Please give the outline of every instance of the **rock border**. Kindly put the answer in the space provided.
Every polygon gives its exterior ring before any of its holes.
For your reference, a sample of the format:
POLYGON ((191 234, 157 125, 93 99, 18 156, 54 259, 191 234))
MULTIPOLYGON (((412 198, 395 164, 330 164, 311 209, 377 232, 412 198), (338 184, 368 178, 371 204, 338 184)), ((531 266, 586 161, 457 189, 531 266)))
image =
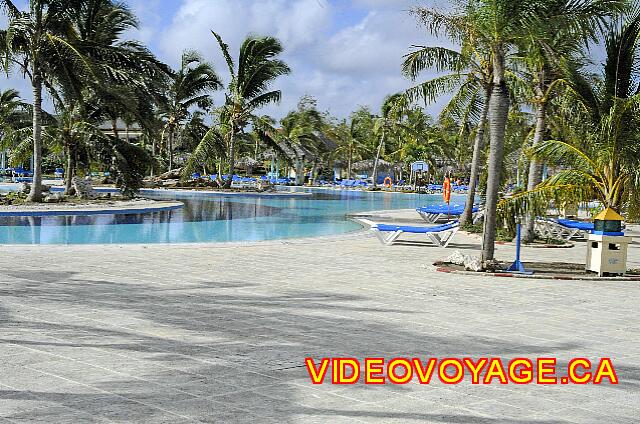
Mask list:
POLYGON ((128 205, 117 204, 100 206, 101 205, 79 205, 75 207, 73 205, 57 204, 47 204, 47 208, 33 208, 28 206, 2 210, 0 206, 0 217, 38 217, 61 216, 74 216, 107 215, 142 214, 147 213, 162 212, 180 209, 184 207, 183 202, 161 201, 146 201, 141 205, 130 204, 128 205))
POLYGON ((427 267, 437 272, 458 275, 480 276, 487 277, 497 277, 521 279, 553 280, 576 281, 640 281, 640 276, 612 277, 584 276, 576 276, 561 274, 545 275, 535 274, 531 275, 517 274, 503 271, 497 272, 476 272, 463 270, 459 270, 448 268, 442 265, 433 265, 435 266, 427 267))

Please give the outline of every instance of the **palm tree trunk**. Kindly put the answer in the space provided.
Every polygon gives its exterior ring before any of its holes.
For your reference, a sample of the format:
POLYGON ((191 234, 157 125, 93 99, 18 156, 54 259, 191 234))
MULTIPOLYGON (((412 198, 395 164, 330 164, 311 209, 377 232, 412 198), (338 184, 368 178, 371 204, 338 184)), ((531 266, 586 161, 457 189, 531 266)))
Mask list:
POLYGON ((304 156, 303 158, 299 158, 296 162, 296 168, 295 166, 296 176, 296 185, 300 186, 304 184, 304 156))
POLYGON ((254 160, 257 161, 259 148, 259 140, 260 139, 256 138, 254 154, 254 160))
POLYGON ((33 74, 32 86, 34 95, 33 106, 33 161, 34 165, 33 174, 33 183, 27 199, 28 202, 42 202, 42 124, 42 79, 37 64, 33 74))
POLYGON ((489 103, 491 96, 491 92, 487 90, 480 121, 478 125, 477 131, 474 143, 473 155, 471 167, 471 172, 465 208, 460 220, 461 225, 464 225, 473 221, 473 206, 475 202, 480 166, 480 162, 482 155, 482 151, 484 148, 484 139, 486 123, 489 107, 489 103))
POLYGON ((381 154, 385 141, 385 137, 386 135, 384 131, 381 137, 380 142, 378 146, 374 164, 372 176, 373 180, 373 189, 377 188, 378 171, 378 167, 381 154))
POLYGON ((351 179, 352 171, 352 170, 353 150, 351 146, 349 149, 348 163, 347 174, 347 179, 351 179))
POLYGON ((225 188, 230 189, 232 185, 232 180, 234 172, 235 164, 235 129, 233 125, 231 125, 230 133, 229 154, 228 162, 229 166, 229 172, 227 180, 225 183, 225 188))
POLYGON ((494 74, 492 92, 489 107, 490 150, 489 157, 487 190, 486 197, 484 229, 482 251, 482 259, 483 265, 494 259, 496 234, 497 230, 497 207, 504 153, 504 141, 510 103, 509 95, 505 79, 505 66, 504 49, 502 45, 493 46, 494 74))
POLYGON ((318 169, 318 163, 317 158, 315 158, 312 167, 310 177, 309 185, 314 185, 317 178, 316 176, 318 169))
POLYGON ((174 128, 170 126, 169 130, 168 139, 168 147, 169 167, 169 171, 173 170, 173 148, 174 128))
POLYGON ((71 143, 67 143, 67 162, 65 174, 65 194, 68 194, 70 192, 72 184, 72 179, 74 175, 73 168, 74 170, 74 159, 75 155, 74 150, 71 145, 71 143))
MULTIPOLYGON (((536 113, 536 126, 534 136, 532 142, 532 147, 536 146, 542 142, 546 131, 546 103, 542 101, 537 104, 536 113)), ((542 181, 542 163, 535 158, 532 158, 529 167, 527 189, 529 191, 533 190, 542 181)), ((535 217, 532 212, 529 212, 525 218, 524 223, 523 241, 527 243, 533 242, 535 235, 534 227, 535 221, 535 217)))
POLYGON ((112 125, 112 129, 114 137, 119 140, 119 133, 117 125, 117 118, 112 118, 111 123, 112 125))

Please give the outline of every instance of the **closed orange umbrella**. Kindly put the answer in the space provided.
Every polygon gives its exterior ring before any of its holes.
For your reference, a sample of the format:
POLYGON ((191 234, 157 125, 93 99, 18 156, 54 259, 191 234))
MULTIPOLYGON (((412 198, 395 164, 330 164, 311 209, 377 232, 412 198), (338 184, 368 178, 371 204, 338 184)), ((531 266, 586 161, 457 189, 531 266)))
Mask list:
POLYGON ((447 205, 450 204, 452 187, 451 182, 449 177, 446 177, 443 184, 443 196, 444 200, 447 205))

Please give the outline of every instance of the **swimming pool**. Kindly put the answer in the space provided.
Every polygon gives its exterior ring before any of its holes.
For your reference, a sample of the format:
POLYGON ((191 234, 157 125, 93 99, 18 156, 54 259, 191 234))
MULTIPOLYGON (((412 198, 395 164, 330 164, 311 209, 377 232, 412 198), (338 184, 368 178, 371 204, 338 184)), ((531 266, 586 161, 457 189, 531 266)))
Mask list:
MULTIPOLYGON (((348 219, 346 215, 352 213, 379 210, 402 209, 442 203, 442 197, 438 195, 326 190, 297 188, 286 188, 292 192, 308 191, 309 195, 296 195, 281 197, 271 196, 206 194, 189 192, 145 193, 145 196, 165 200, 178 200, 185 203, 185 207, 177 210, 140 214, 78 216, 26 217, 0 217, 0 244, 126 244, 242 242, 322 236, 346 233, 361 229, 360 225, 348 219)), ((451 203, 464 203, 464 196, 454 196, 451 203)))

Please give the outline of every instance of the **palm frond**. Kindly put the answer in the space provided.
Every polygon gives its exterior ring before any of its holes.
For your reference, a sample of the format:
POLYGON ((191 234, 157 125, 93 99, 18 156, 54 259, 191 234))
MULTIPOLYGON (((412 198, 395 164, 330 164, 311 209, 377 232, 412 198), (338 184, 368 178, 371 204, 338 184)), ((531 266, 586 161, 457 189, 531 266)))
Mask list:
POLYGON ((433 68, 438 72, 448 71, 457 72, 462 72, 468 64, 468 60, 460 53, 450 49, 442 47, 437 47, 415 46, 410 47, 414 50, 406 55, 402 67, 403 74, 413 80, 415 80, 421 72, 427 69, 433 68))
POLYGON ((410 88, 406 92, 407 99, 412 102, 422 99, 427 104, 432 103, 439 97, 445 94, 453 92, 458 87, 462 84, 466 76, 462 74, 451 74, 437 77, 410 88))
POLYGON ((589 170, 596 173, 599 168, 592 158, 585 152, 574 146, 566 142, 557 140, 547 140, 534 147, 531 152, 532 156, 554 163, 561 163, 567 166, 571 166, 576 169, 589 170))
POLYGON ((211 31, 213 35, 217 41, 220 48, 227 64, 232 80, 234 80, 236 76, 234 63, 229 52, 229 46, 224 42, 222 38, 217 32, 211 31))

